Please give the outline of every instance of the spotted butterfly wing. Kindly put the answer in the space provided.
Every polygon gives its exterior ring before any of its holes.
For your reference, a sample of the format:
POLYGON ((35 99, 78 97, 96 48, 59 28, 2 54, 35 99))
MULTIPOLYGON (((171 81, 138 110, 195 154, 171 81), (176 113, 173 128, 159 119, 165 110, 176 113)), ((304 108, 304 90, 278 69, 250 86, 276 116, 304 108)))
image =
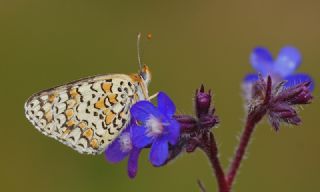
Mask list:
POLYGON ((141 94, 141 90, 142 85, 139 81, 139 75, 102 75, 79 80, 62 86, 42 91, 30 97, 25 104, 25 112, 28 119, 40 132, 61 142, 71 147, 75 150, 81 153, 92 154, 98 154, 104 151, 107 146, 120 134, 130 120, 130 115, 129 111, 131 106, 139 100, 147 99, 145 94, 141 94))

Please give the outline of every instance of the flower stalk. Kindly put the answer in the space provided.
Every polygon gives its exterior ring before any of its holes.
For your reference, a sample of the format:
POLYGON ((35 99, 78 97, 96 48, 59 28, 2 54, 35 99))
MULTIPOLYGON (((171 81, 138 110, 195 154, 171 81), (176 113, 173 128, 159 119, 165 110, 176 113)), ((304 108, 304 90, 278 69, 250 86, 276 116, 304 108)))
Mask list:
POLYGON ((250 140, 253 133, 255 127, 258 122, 252 118, 248 117, 247 122, 246 120, 246 125, 241 136, 239 144, 237 148, 233 159, 230 165, 229 170, 227 176, 227 180, 226 178, 229 187, 231 188, 234 180, 236 176, 246 151, 250 140))
POLYGON ((230 190, 227 181, 225 177, 225 174, 221 165, 220 161, 218 157, 218 150, 213 133, 211 132, 203 136, 203 141, 199 147, 204 151, 207 156, 214 171, 214 175, 215 174, 218 186, 219 192, 229 192, 230 190))
POLYGON ((246 151, 253 132, 256 125, 265 115, 267 112, 267 107, 269 103, 271 96, 271 91, 272 83, 271 78, 272 77, 268 76, 266 84, 261 77, 257 83, 253 85, 252 94, 253 99, 258 100, 253 102, 254 104, 250 107, 247 118, 245 127, 243 132, 240 138, 240 141, 235 153, 234 157, 230 165, 229 170, 227 176, 227 182, 229 187, 231 187, 233 183, 235 177, 242 161, 246 151))
MULTIPOLYGON (((215 109, 211 102, 212 98, 211 91, 206 92, 203 85, 196 91, 195 98, 195 111, 196 117, 185 115, 176 115, 175 118, 181 126, 181 131, 182 135, 181 140, 186 140, 186 151, 189 153, 195 152, 196 148, 200 148, 204 152, 208 158, 215 174, 219 190, 219 192, 229 192, 229 188, 226 181, 225 175, 218 156, 218 150, 216 142, 213 134, 211 129, 217 125, 219 121, 218 116, 214 115, 215 109)), ((199 185, 200 189, 205 192, 205 190, 203 185, 199 185)))

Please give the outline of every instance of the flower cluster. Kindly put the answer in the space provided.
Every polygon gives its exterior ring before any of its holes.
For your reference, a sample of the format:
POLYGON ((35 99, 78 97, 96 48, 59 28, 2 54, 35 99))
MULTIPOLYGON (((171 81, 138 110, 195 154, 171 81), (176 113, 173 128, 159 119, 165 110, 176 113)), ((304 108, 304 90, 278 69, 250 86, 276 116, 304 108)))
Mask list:
POLYGON ((295 108, 296 104, 297 105, 309 104, 313 98, 310 89, 311 81, 304 82, 290 87, 284 88, 285 81, 279 82, 273 85, 272 80, 269 75, 266 81, 261 75, 258 80, 253 85, 251 102, 249 104, 249 116, 253 113, 256 115, 262 114, 260 116, 264 115, 266 113, 271 124, 276 131, 278 131, 280 126, 281 122, 294 125, 298 125, 301 121, 295 108))
POLYGON ((133 105, 130 111, 132 117, 131 122, 118 138, 108 147, 105 153, 107 160, 111 162, 116 163, 122 160, 127 156, 129 156, 128 163, 128 174, 130 178, 136 177, 138 160, 140 152, 143 148, 151 147, 151 150, 149 158, 151 162, 154 166, 160 166, 165 163, 169 155, 169 144, 174 145, 177 143, 180 133, 180 126, 173 116, 176 110, 173 102, 164 92, 160 92, 157 97, 158 101, 158 105, 156 108, 150 101, 140 101, 133 105))
POLYGON ((308 103, 312 100, 311 92, 314 88, 314 83, 311 77, 306 74, 293 74, 296 69, 301 65, 301 55, 297 48, 286 46, 281 49, 277 59, 273 60, 271 53, 265 47, 258 47, 253 50, 250 57, 251 65, 257 70, 259 74, 248 74, 244 79, 244 85, 246 97, 248 104, 248 113, 254 112, 261 113, 260 117, 264 115, 263 110, 267 113, 269 121, 277 132, 282 121, 288 124, 298 125, 301 121, 297 114, 295 106, 308 103), (261 111, 257 110, 258 107, 261 111))
POLYGON ((166 94, 162 92, 159 93, 157 98, 158 102, 158 106, 156 108, 150 101, 140 101, 133 105, 130 111, 132 118, 131 122, 116 140, 109 146, 105 152, 106 158, 109 162, 114 163, 120 162, 128 156, 128 176, 133 179, 136 175, 138 167, 138 160, 141 150, 145 148, 151 148, 149 159, 152 164, 157 167, 165 165, 179 155, 185 150, 189 153, 193 152, 198 147, 202 148, 205 147, 211 138, 208 134, 213 134, 210 132, 212 127, 216 126, 219 121, 217 116, 214 115, 215 109, 211 104, 212 91, 206 92, 204 90, 204 85, 198 90, 196 90, 195 99, 195 117, 188 115, 175 115, 175 106, 171 99, 166 94))

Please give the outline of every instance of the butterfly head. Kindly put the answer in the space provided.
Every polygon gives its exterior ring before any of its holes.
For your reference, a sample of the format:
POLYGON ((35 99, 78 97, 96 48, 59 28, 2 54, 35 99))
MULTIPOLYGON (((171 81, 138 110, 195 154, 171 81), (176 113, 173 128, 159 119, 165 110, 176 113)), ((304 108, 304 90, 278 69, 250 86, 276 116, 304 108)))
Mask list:
POLYGON ((151 73, 148 66, 146 65, 144 65, 139 72, 139 76, 140 76, 142 82, 147 86, 148 86, 149 82, 150 84, 151 78, 151 73))

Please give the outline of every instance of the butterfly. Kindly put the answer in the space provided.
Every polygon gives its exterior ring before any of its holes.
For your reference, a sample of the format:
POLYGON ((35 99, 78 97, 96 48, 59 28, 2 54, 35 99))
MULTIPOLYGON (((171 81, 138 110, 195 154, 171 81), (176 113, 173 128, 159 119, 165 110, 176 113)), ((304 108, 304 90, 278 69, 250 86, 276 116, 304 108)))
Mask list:
POLYGON ((94 155, 102 153, 107 147, 124 129, 130 121, 130 107, 138 101, 152 99, 148 95, 148 85, 151 80, 151 74, 147 65, 141 66, 139 49, 140 35, 138 33, 138 59, 140 67, 139 73, 130 75, 120 74, 115 74, 99 75, 82 79, 68 83, 64 85, 41 91, 31 96, 25 103, 25 113, 27 118, 34 126, 38 130, 45 135, 55 139, 81 153, 94 155))

